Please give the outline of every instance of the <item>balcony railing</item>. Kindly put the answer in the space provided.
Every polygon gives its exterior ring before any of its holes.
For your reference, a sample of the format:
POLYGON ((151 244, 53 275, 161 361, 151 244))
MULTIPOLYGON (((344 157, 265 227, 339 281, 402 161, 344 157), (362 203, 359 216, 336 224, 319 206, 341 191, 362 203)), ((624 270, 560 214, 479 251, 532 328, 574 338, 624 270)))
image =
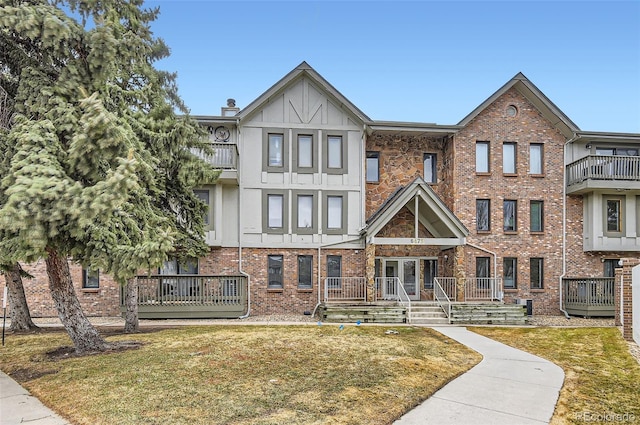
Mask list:
POLYGON ((215 168, 233 170, 237 170, 238 160, 238 154, 237 145, 230 143, 211 143, 210 145, 213 150, 213 154, 206 154, 199 150, 192 150, 192 152, 210 164, 215 168))
MULTIPOLYGON (((245 276, 180 275, 142 275, 137 277, 138 289, 138 306, 140 318, 186 318, 190 317, 209 318, 237 317, 245 311, 247 306, 247 284, 245 276)), ((121 308, 124 308, 124 288, 122 288, 121 297, 121 308)))
POLYGON ((615 310, 615 278, 565 278, 563 281, 563 298, 564 308, 569 314, 588 317, 595 316, 614 316, 615 310))
POLYGON ((614 156, 592 155, 580 159, 572 163, 567 166, 567 186, 580 183, 587 180, 628 181, 640 181, 640 156, 614 156))

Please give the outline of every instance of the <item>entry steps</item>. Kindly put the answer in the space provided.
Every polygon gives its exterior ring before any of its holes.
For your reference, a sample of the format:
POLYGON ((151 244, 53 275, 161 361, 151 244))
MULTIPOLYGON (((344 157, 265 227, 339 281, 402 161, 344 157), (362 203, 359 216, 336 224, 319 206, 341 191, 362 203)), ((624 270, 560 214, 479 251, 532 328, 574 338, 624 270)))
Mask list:
POLYGON ((444 312, 437 302, 431 301, 412 301, 410 314, 409 323, 413 324, 428 325, 434 325, 449 324, 449 320, 444 312))

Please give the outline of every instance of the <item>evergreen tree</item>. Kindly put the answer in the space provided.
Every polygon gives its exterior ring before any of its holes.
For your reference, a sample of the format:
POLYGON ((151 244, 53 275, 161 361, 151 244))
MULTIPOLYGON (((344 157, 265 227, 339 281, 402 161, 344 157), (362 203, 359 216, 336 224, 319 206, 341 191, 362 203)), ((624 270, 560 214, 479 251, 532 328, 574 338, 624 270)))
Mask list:
POLYGON ((0 0, 0 67, 15 77, 15 123, 6 136, 8 145, 13 147, 8 174, 1 180, 6 199, 0 209, 0 256, 9 261, 31 261, 45 257, 51 292, 60 318, 78 351, 105 350, 106 344, 84 315, 74 292, 67 259, 110 274, 123 285, 132 280, 139 270, 159 267, 169 253, 179 256, 202 255, 208 249, 202 237, 204 205, 193 193, 194 185, 214 181, 218 174, 191 152, 208 149, 199 126, 187 116, 179 117, 173 110, 187 111, 177 95, 175 75, 155 70, 153 63, 169 54, 163 41, 152 36, 149 25, 157 16, 159 10, 143 10, 141 0, 90 0, 84 1, 0 0))

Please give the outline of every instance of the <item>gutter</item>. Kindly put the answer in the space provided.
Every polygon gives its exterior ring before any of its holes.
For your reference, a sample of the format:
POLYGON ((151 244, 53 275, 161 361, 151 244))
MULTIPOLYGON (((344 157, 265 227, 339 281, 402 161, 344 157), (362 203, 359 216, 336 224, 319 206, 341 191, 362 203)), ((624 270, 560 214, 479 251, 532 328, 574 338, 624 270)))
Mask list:
POLYGON ((567 150, 567 146, 580 137, 578 134, 574 133, 572 138, 567 141, 563 146, 563 196, 562 203, 563 201, 562 232, 562 273, 559 278, 559 309, 564 314, 567 319, 571 319, 568 313, 563 307, 563 280, 566 275, 566 224, 567 216, 566 207, 567 202, 566 199, 567 195, 566 190, 567 182, 566 184, 567 150))

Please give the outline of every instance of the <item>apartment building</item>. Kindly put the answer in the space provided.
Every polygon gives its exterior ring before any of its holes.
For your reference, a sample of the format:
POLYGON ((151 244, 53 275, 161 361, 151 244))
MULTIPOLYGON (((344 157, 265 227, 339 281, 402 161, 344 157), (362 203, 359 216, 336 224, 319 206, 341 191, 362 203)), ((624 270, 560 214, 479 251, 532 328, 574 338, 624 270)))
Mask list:
MULTIPOLYGON (((582 131, 522 73, 515 76, 455 125, 372 120, 304 61, 242 110, 230 99, 218 115, 195 117, 209 132, 214 154, 205 159, 223 170, 217 181, 197 189, 197 194, 209 206, 205 238, 211 249, 208 256, 183 263, 168 261, 164 267, 139 277, 141 317, 229 317, 270 314, 311 314, 322 304, 341 301, 371 305, 396 301, 402 304, 445 297, 450 300, 495 303, 528 302, 533 314, 614 315, 615 272, 622 258, 640 259, 640 135, 582 131)), ((106 275, 73 267, 79 297, 88 315, 120 315, 120 290, 106 275)), ((25 285, 33 316, 56 315, 47 293, 43 261, 26 267, 36 278, 25 285)))

